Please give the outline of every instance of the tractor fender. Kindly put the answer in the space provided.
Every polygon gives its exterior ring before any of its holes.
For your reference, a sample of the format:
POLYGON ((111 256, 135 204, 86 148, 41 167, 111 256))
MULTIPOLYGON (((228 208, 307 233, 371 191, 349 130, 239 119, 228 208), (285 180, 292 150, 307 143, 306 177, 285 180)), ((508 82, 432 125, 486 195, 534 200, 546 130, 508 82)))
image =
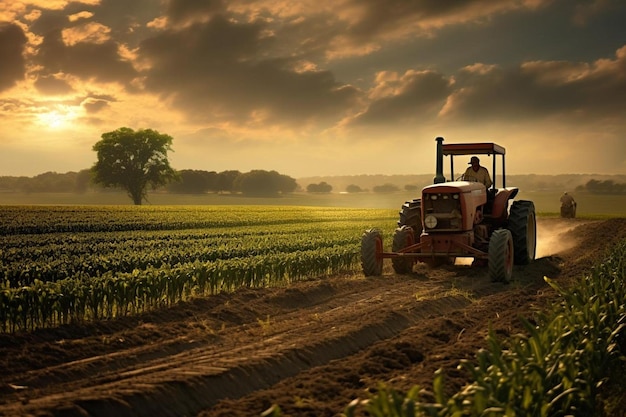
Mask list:
POLYGON ((515 187, 507 187, 503 188, 497 189, 494 199, 492 208, 491 212, 491 216, 495 219, 505 220, 508 216, 508 202, 514 198, 517 194, 519 192, 519 188, 515 187))

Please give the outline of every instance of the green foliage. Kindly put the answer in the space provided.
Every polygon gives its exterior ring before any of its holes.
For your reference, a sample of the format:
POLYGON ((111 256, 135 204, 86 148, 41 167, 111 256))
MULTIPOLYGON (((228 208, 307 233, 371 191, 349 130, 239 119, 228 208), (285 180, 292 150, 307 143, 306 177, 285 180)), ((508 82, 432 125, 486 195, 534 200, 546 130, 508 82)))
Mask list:
POLYGON ((290 193, 296 190, 297 186, 296 180, 288 176, 280 174, 275 171, 254 170, 247 173, 242 174, 237 177, 234 182, 234 189, 246 195, 259 196, 274 196, 285 193, 290 193))
POLYGON ((113 131, 102 134, 102 139, 93 146, 93 150, 97 153, 98 160, 92 168, 94 176, 93 181, 106 187, 119 187, 125 190, 136 205, 140 205, 146 197, 148 185, 155 188, 166 184, 176 177, 176 171, 170 167, 166 152, 171 151, 172 137, 150 129, 134 131, 126 126, 113 131))
POLYGON ((159 207, 125 206, 110 207, 88 206, 5 206, 0 212, 0 232, 3 236, 3 249, 0 253, 0 331, 9 332, 55 326, 66 323, 103 319, 133 314, 165 306, 194 297, 233 291, 241 287, 281 286, 290 282, 359 268, 359 242, 361 229, 382 221, 392 222, 396 215, 390 210, 347 209, 265 206, 179 206, 159 207))
POLYGON ((307 192, 314 193, 329 193, 331 192, 333 187, 329 184, 323 181, 322 182, 315 184, 309 184, 307 187, 307 192))
POLYGON ((545 277, 546 282, 562 295, 562 302, 547 313, 538 313, 537 324, 523 320, 527 333, 501 342, 491 329, 487 340, 489 347, 478 352, 475 361, 463 361, 461 367, 469 372, 473 381, 460 391, 449 398, 443 394, 441 373, 435 375, 434 390, 435 404, 424 402, 416 386, 406 395, 384 386, 367 400, 355 400, 346 407, 345 416, 354 416, 357 409, 364 408, 368 415, 379 417, 460 416, 584 416, 595 415, 598 408, 596 401, 599 389, 607 382, 607 377, 613 374, 612 369, 620 369, 626 358, 626 242, 622 242, 612 249, 603 262, 595 267, 590 275, 572 288, 562 289, 555 280, 545 277))
POLYGON ((167 186, 167 191, 175 193, 182 193, 201 194, 210 191, 217 191, 218 174, 214 171, 190 170, 180 170, 178 173, 178 178, 167 186))
POLYGON ((626 194, 626 183, 617 183, 612 180, 606 180, 602 181, 594 179, 590 179, 584 186, 579 186, 575 189, 578 191, 585 191, 596 194, 626 194))
POLYGON ((395 185, 390 183, 386 183, 386 184, 374 186, 372 189, 374 193, 388 193, 395 192, 399 191, 399 187, 395 185))
POLYGON ((364 191, 362 188, 357 185, 353 184, 349 184, 346 188, 346 192, 351 193, 359 193, 364 191))

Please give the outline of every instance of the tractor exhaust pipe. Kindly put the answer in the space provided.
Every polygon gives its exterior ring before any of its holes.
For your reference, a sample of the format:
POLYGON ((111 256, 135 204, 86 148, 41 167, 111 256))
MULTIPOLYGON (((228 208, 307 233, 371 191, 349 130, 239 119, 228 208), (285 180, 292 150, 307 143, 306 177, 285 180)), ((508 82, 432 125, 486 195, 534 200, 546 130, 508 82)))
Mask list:
POLYGON ((437 143, 436 152, 436 175, 434 179, 434 184, 437 184, 446 182, 443 172, 443 147, 442 142, 443 144, 444 138, 442 137, 438 137, 435 139, 437 143))

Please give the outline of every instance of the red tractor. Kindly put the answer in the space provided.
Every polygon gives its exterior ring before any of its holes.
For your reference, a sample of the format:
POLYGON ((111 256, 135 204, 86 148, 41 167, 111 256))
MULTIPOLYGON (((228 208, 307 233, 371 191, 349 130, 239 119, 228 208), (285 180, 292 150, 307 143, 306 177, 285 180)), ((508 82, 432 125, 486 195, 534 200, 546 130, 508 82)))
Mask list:
POLYGON ((536 239, 536 227, 535 208, 533 202, 524 200, 512 201, 520 189, 506 186, 505 169, 505 148, 494 143, 443 144, 444 139, 438 136, 436 173, 434 184, 423 188, 421 198, 405 202, 402 207, 397 228, 394 233, 391 252, 384 251, 382 232, 376 228, 365 231, 361 244, 361 263, 366 276, 382 275, 383 259, 390 257, 395 273, 409 273, 417 261, 434 266, 452 262, 457 258, 473 258, 473 264, 483 265, 487 264, 490 278, 494 281, 510 282, 514 264, 526 264, 535 259, 536 239), (454 156, 485 155, 491 157, 493 185, 488 189, 481 183, 469 181, 461 176, 454 180, 454 156), (450 181, 443 174, 443 156, 450 156, 450 181), (501 174, 497 177, 498 158, 501 162, 501 174), (502 188, 496 188, 497 179, 502 184, 502 188))

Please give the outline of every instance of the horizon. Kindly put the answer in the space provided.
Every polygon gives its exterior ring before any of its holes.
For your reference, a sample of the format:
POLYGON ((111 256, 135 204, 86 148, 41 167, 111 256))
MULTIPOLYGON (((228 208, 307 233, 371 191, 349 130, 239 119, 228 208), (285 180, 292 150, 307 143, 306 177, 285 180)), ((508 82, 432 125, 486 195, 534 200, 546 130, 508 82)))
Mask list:
MULTIPOLYGON (((333 175, 309 175, 300 177, 296 177, 277 171, 280 174, 289 176, 297 180, 305 179, 326 178, 357 177, 367 176, 372 177, 379 176, 383 177, 406 176, 415 176, 419 177, 426 176, 434 176, 435 173, 394 174, 355 174, 333 175)), ((611 174, 595 173, 568 173, 546 174, 529 173, 519 174, 512 174, 507 172, 505 176, 536 176, 541 177, 546 176, 550 177, 555 176, 587 176, 610 177, 626 177, 626 173, 611 174)), ((31 178, 47 174, 64 175, 79 172, 90 168, 85 168, 77 171, 68 171, 64 172, 48 171, 29 176, 27 175, 0 175, 0 178, 18 178, 22 177, 31 178)), ((197 169, 201 171, 220 173, 224 171, 220 171, 197 169)), ((248 171, 234 170, 243 173, 250 172, 248 171)), ((186 168, 181 169, 176 169, 176 171, 186 170, 186 168)))

